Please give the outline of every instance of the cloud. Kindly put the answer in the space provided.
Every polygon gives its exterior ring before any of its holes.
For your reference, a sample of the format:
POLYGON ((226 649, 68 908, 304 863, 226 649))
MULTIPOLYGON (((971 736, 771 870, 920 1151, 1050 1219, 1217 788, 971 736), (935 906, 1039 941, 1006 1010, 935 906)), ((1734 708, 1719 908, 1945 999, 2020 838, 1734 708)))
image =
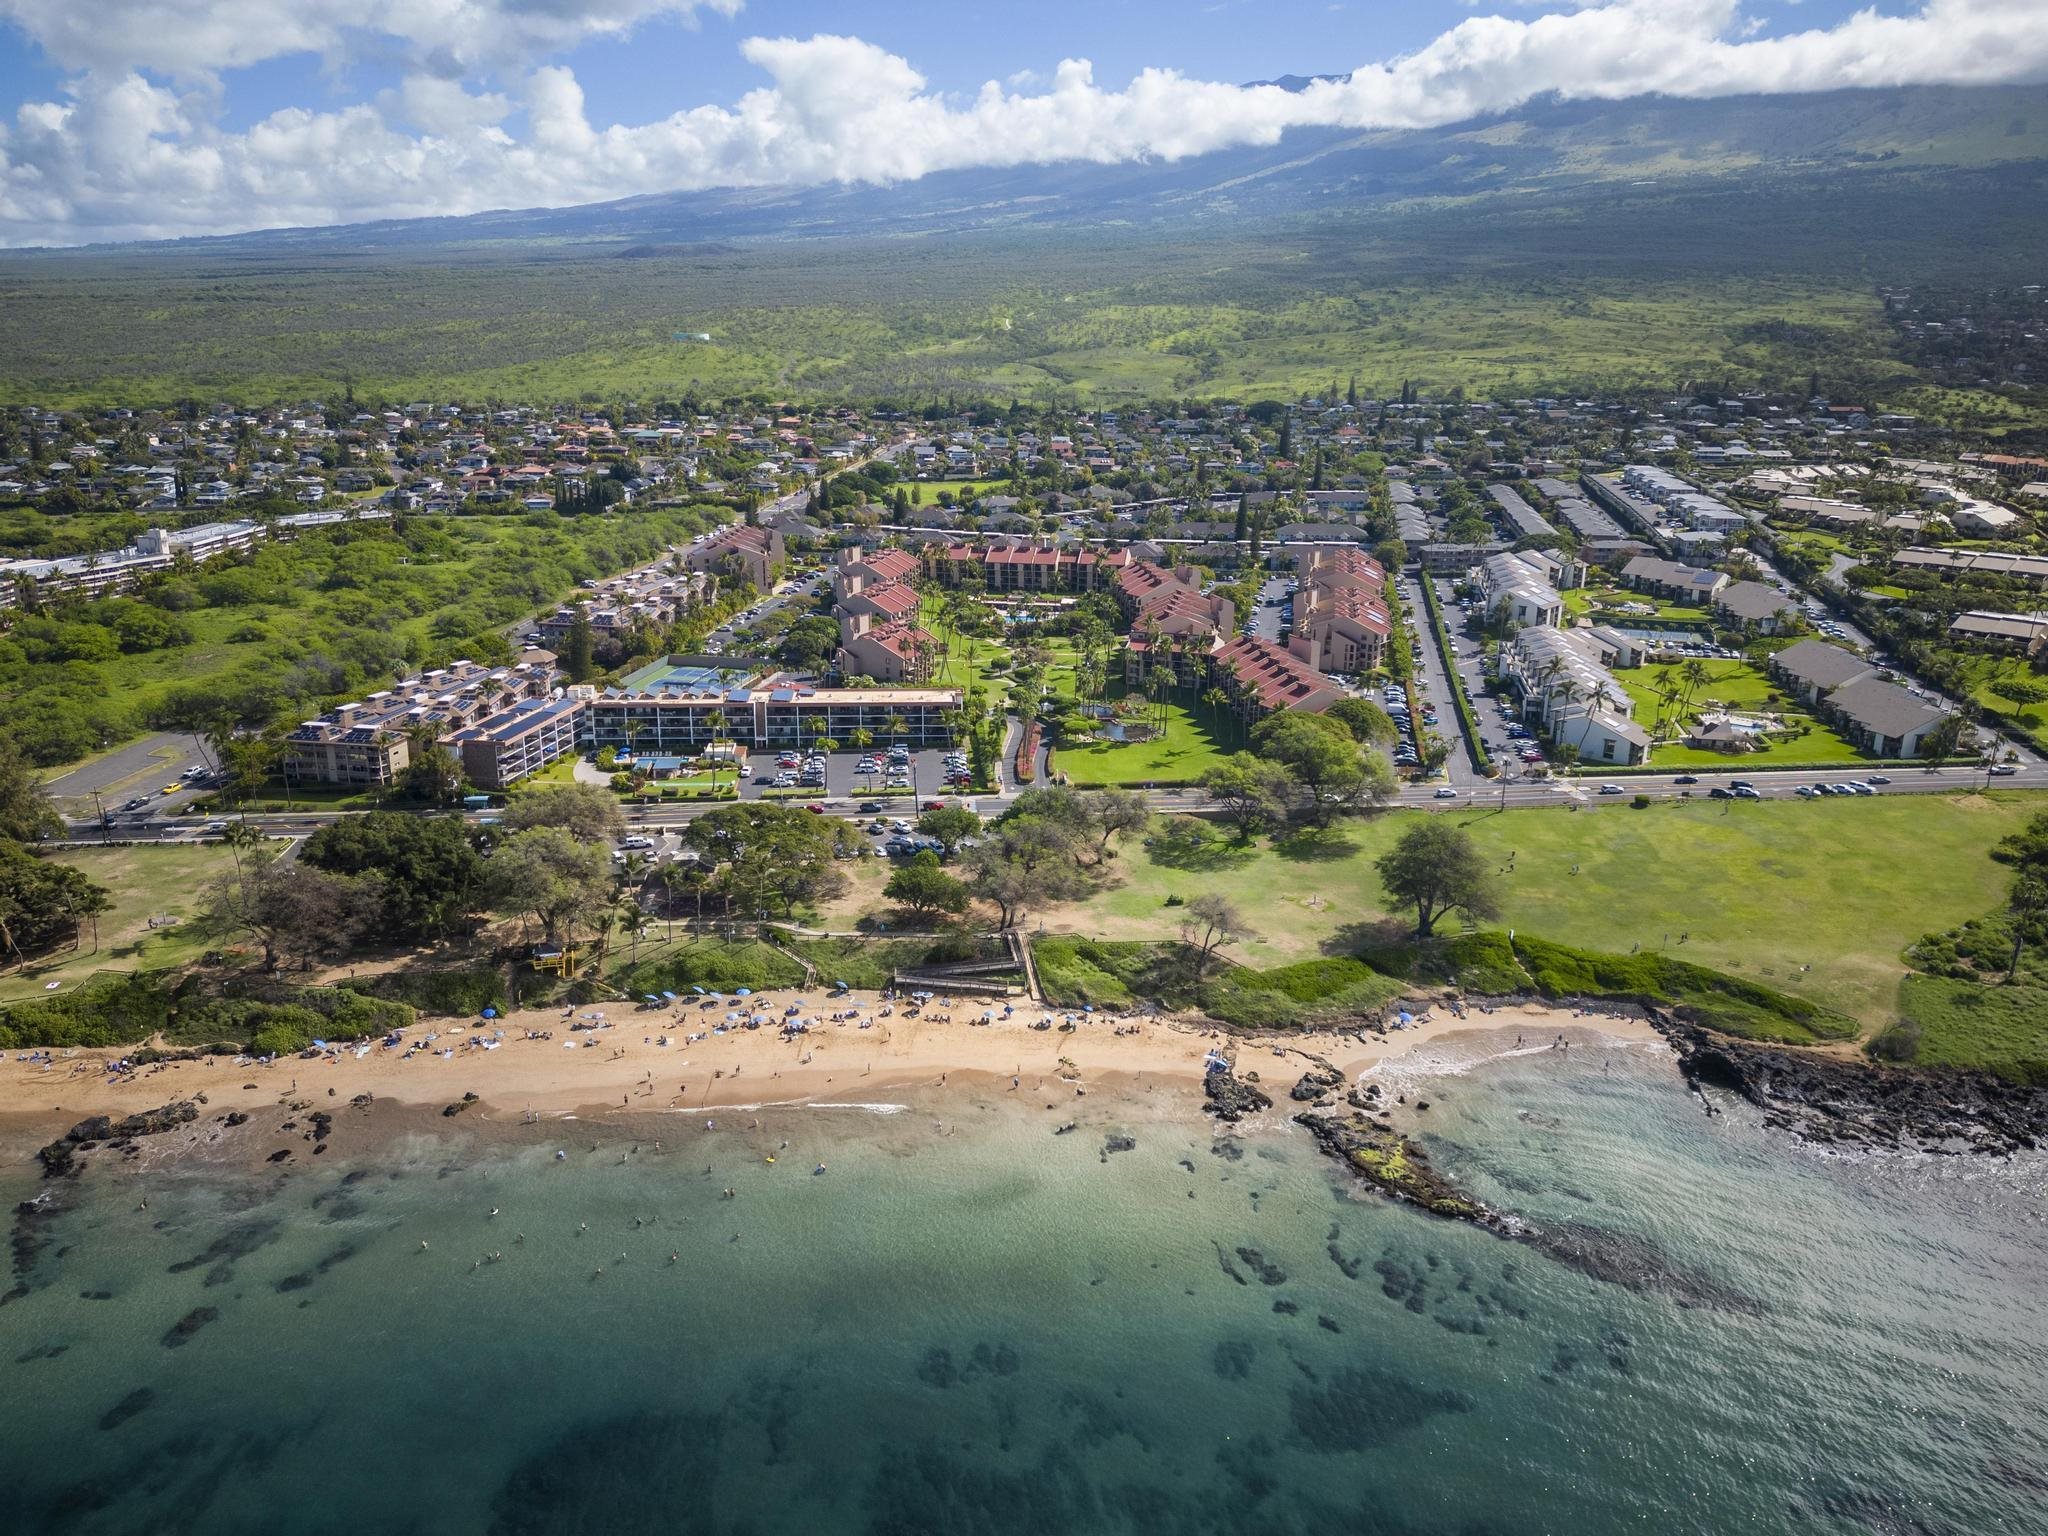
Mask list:
POLYGON ((621 37, 653 19, 695 20, 701 11, 728 16, 738 13, 742 0, 0 0, 0 20, 12 21, 63 69, 118 74, 138 67, 181 82, 211 81, 224 71, 296 54, 316 53, 338 61, 365 47, 397 54, 438 74, 529 64, 596 38, 621 37))
POLYGON ((1995 83, 2048 79, 2048 6, 2037 0, 1929 0, 1908 15, 1862 11, 1830 27, 1756 36, 1736 0, 1614 0, 1536 14, 1469 16, 1420 49, 1296 91, 1205 82, 1150 68, 1116 90, 1098 84, 1086 60, 1064 60, 1048 78, 988 84, 965 98, 933 92, 911 62, 855 37, 748 38, 740 53, 767 81, 729 105, 697 106, 642 125, 595 125, 573 72, 543 59, 570 41, 664 17, 732 7, 647 0, 413 0, 362 0, 346 9, 322 0, 275 6, 276 24, 307 47, 348 47, 351 26, 375 26, 416 60, 401 88, 336 112, 287 109, 238 134, 220 129, 214 73, 280 42, 243 43, 251 11, 269 17, 271 0, 179 0, 175 26, 163 0, 103 0, 105 35, 87 39, 67 0, 0 0, 58 60, 79 69, 61 101, 25 104, 0 131, 0 241, 15 244, 137 238, 579 202, 710 187, 896 182, 950 169, 1044 162, 1173 159, 1234 145, 1271 144, 1293 127, 1430 127, 1512 107, 1542 93, 1606 100, 1650 93, 1699 97, 1925 83, 1995 83), (532 61, 505 76, 500 90, 478 90, 480 49, 532 61), (154 24, 180 36, 167 54, 138 40, 154 24))

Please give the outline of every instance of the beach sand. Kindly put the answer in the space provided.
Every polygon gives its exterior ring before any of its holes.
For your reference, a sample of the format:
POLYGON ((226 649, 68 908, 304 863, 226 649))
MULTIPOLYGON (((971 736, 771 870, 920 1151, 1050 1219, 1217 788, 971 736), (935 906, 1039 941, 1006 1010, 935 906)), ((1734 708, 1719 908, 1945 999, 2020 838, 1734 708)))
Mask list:
POLYGON ((1562 1032, 1576 1044, 1656 1042, 1654 1028, 1637 1018, 1536 1007, 1501 1008, 1460 1018, 1443 1007, 1388 1033, 1321 1031, 1245 1033, 1185 1019, 1066 1014, 1028 1003, 983 1025, 984 999, 936 1000, 914 1018, 873 994, 780 991, 745 1000, 748 1014, 773 1021, 752 1030, 727 1024, 728 1004, 641 1011, 625 1004, 521 1011, 493 1021, 422 1020, 397 1047, 348 1048, 264 1064, 230 1058, 160 1063, 118 1076, 105 1070, 121 1051, 58 1051, 48 1066, 13 1053, 0 1066, 0 1140, 33 1142, 92 1115, 123 1115, 203 1095, 210 1115, 281 1102, 336 1112, 361 1094, 383 1104, 440 1108, 476 1095, 462 1115, 475 1120, 621 1119, 643 1115, 751 1112, 785 1105, 880 1105, 951 1089, 978 1095, 1018 1095, 1018 1103, 1057 1110, 1089 1096, 1199 1091, 1211 1049, 1233 1056, 1240 1076, 1256 1073, 1279 1110, 1312 1057, 1324 1058, 1354 1080, 1371 1070, 1438 1075, 1513 1049, 1543 1050, 1562 1032), (811 1029, 788 1039, 777 1026, 792 1003, 811 1029), (597 1013, 605 1027, 571 1031, 597 1013))

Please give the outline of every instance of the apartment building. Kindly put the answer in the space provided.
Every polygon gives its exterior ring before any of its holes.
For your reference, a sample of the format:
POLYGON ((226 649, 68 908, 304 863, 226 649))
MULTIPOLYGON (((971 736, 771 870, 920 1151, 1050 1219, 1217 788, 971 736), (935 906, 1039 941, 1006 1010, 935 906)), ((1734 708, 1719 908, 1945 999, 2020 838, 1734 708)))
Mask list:
POLYGON ((410 764, 416 739, 446 741, 501 712, 507 704, 546 698, 555 680, 555 657, 550 653, 536 650, 508 667, 489 668, 466 660, 427 672, 303 723, 287 736, 281 771, 289 782, 373 787, 393 784, 410 764))
POLYGON ((1378 562, 1355 546, 1319 546, 1300 549, 1296 555, 1297 586, 1288 651, 1323 673, 1350 674, 1369 671, 1381 664, 1391 632, 1391 616, 1385 598, 1386 573, 1378 562))

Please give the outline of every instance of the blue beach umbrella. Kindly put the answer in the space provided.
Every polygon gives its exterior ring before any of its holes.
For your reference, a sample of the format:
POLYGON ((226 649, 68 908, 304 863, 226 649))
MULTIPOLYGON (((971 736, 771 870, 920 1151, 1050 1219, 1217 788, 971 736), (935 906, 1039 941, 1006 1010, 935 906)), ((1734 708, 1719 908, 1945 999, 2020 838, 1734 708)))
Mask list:
POLYGON ((495 1008, 487 1007, 482 1012, 482 1017, 486 1019, 495 1019, 498 1015, 495 1008))

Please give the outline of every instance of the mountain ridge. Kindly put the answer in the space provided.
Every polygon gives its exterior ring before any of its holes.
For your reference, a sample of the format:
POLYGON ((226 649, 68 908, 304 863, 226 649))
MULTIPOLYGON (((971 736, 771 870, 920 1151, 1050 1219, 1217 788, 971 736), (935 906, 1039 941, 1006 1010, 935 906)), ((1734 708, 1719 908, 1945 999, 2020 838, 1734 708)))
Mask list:
MULTIPOLYGON (((1645 96, 1616 102, 1539 97, 1514 110, 1429 129, 1297 129, 1272 146, 1238 147, 1173 161, 1065 162, 938 172, 918 180, 881 186, 839 183, 648 194, 555 207, 535 207, 82 248, 121 252, 340 250, 363 252, 524 242, 663 247, 847 235, 925 235, 1017 225, 1143 223, 1183 217, 1226 218, 1549 190, 1591 182, 1722 176, 1760 170, 1884 165, 1973 167, 2048 158, 2048 86, 1942 87, 1926 86, 1692 100, 1645 96)), ((1268 83, 1300 90, 1318 76, 1286 76, 1268 83)))

